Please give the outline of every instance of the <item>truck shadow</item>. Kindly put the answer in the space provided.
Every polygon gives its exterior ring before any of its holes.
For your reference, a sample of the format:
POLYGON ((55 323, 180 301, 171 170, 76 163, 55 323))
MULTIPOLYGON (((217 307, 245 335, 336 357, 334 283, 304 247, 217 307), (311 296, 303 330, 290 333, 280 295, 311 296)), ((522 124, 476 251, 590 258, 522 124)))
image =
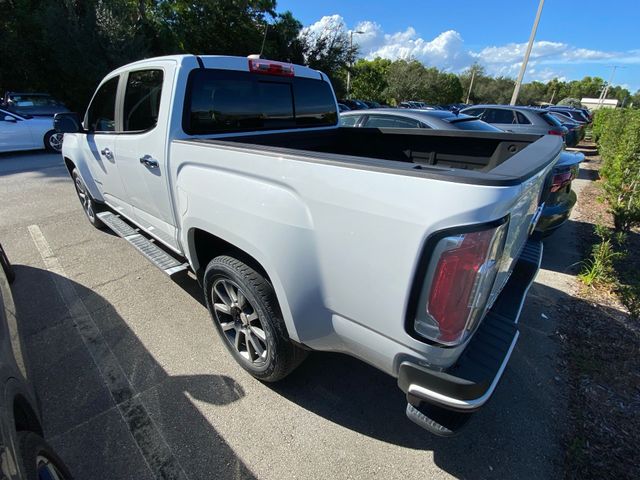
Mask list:
POLYGON ((100 329, 101 340, 87 347, 55 287, 61 277, 51 272, 23 265, 15 265, 16 277, 13 290, 20 332, 26 348, 33 383, 41 400, 45 433, 55 448, 72 470, 76 478, 151 478, 147 464, 152 466, 158 478, 184 478, 178 470, 183 469, 188 478, 214 478, 253 479, 254 475, 224 439, 194 405, 193 399, 215 405, 226 405, 241 400, 245 395, 243 388, 232 378, 222 375, 170 375, 157 362, 109 302, 91 290, 68 279, 100 329), (101 355, 90 355, 90 351, 101 353, 107 345, 117 358, 130 385, 133 396, 115 406, 114 392, 98 371, 101 355))

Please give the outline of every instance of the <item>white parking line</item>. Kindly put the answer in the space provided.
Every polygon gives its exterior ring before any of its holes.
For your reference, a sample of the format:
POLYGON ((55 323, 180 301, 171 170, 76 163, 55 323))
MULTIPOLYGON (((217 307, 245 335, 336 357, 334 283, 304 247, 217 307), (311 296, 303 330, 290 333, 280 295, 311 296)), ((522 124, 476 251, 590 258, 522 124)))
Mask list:
POLYGON ((72 282, 67 276, 64 269, 52 250, 38 225, 29 225, 28 230, 47 270, 54 275, 51 276, 58 292, 69 312, 74 324, 112 397, 139 450, 155 478, 163 480, 188 479, 187 475, 160 432, 153 422, 130 382, 117 358, 105 340, 93 317, 78 294, 72 282))

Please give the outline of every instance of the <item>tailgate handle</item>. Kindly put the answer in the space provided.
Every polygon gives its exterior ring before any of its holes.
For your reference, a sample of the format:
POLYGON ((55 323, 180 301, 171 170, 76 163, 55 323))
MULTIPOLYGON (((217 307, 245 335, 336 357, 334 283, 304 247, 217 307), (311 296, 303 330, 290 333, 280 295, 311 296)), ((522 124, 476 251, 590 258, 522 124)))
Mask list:
POLYGON ((149 168, 158 168, 159 165, 157 160, 153 159, 154 158, 149 155, 145 155, 139 159, 140 163, 149 168))

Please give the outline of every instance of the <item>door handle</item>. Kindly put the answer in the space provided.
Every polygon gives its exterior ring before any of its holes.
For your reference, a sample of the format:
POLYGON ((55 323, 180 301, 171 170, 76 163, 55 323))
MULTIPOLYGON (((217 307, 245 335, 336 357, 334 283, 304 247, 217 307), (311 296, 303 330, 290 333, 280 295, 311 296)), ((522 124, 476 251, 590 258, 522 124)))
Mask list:
POLYGON ((113 154, 109 148, 105 148, 100 151, 101 155, 110 160, 114 159, 113 158, 113 154))
POLYGON ((159 165, 157 160, 153 159, 154 158, 149 155, 145 155, 139 159, 140 163, 149 168, 158 168, 159 165))

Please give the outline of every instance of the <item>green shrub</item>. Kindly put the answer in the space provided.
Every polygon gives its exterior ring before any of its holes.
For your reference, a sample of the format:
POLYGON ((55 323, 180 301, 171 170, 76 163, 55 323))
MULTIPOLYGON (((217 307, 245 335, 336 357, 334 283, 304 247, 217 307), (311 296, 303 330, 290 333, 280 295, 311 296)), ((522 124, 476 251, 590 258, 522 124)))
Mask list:
POLYGON ((623 233, 616 232, 612 233, 608 228, 600 224, 596 224, 594 229, 596 235, 600 238, 600 242, 593 246, 590 258, 584 261, 582 265, 582 269, 578 277, 585 285, 590 286, 609 284, 615 281, 614 261, 624 257, 624 253, 616 251, 616 247, 621 248, 626 239, 623 233))
POLYGON ((557 104, 557 105, 564 106, 569 106, 575 108, 582 108, 582 105, 580 100, 576 98, 567 97, 560 100, 557 104))
POLYGON ((598 110, 595 116, 593 129, 603 163, 600 173, 603 179, 603 196, 609 205, 609 209, 613 216, 616 230, 621 231, 628 231, 635 226, 640 224, 640 111, 629 109, 615 109, 611 110, 598 110))

